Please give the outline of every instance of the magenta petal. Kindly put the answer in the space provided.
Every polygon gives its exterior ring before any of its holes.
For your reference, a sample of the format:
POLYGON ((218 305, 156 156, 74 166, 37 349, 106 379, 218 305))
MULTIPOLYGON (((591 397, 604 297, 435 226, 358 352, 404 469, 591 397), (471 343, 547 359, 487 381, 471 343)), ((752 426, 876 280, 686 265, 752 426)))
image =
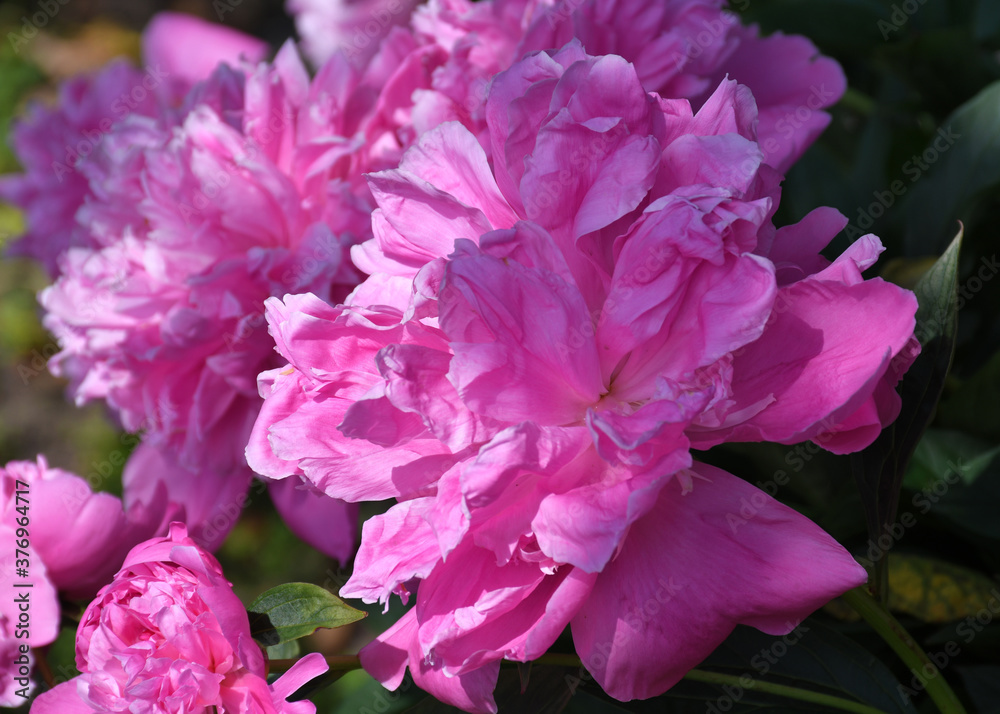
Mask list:
POLYGON ((501 657, 519 661, 529 661, 540 656, 554 643, 586 598, 598 576, 565 566, 555 574, 548 574, 535 563, 520 560, 498 567, 493 552, 463 543, 421 583, 417 596, 418 638, 422 652, 449 674, 458 674, 474 670, 501 657))
POLYGON ((271 685, 272 689, 272 694, 277 703, 284 703, 286 699, 308 682, 328 671, 329 667, 322 654, 314 652, 306 655, 300 659, 271 685))
POLYGON ((572 622, 574 641, 583 663, 608 693, 620 700, 651 697, 664 692, 719 645, 737 624, 751 625, 771 634, 785 634, 829 600, 866 581, 866 572, 837 542, 809 520, 744 481, 714 467, 698 464, 693 490, 685 494, 677 484, 666 487, 649 515, 635 523, 621 552, 600 575, 589 599, 572 622))
POLYGON ((161 12, 152 19, 143 34, 143 54, 146 65, 159 69, 172 80, 181 80, 190 86, 209 77, 218 64, 224 62, 235 65, 242 59, 255 63, 263 59, 269 48, 265 42, 222 25, 207 22, 194 16, 171 12, 161 12))
POLYGON ((441 323, 455 350, 449 374, 466 404, 475 411, 500 420, 514 423, 529 419, 541 424, 564 424, 581 420, 587 406, 597 401, 601 380, 590 315, 579 291, 557 276, 479 254, 450 261, 440 305, 441 323))
MULTIPOLYGON (((703 448, 724 441, 776 441, 780 443, 795 443, 814 438, 848 417, 870 398, 893 358, 903 350, 913 334, 916 299, 912 293, 878 279, 850 284, 821 280, 816 276, 783 287, 776 298, 774 317, 760 338, 743 349, 733 362, 732 413, 762 405, 758 412, 713 431, 690 433, 695 448, 703 448)), ((836 263, 826 270, 841 275, 849 266, 836 263)), ((856 266, 849 271, 858 274, 856 266)))
POLYGON ((248 492, 254 474, 246 467, 227 473, 211 471, 195 472, 181 467, 167 451, 147 444, 141 444, 130 457, 123 472, 123 499, 129 511, 140 503, 149 508, 164 497, 174 510, 168 510, 165 518, 184 522, 197 543, 211 552, 218 548, 235 525, 248 499, 248 492))
POLYGON ((821 207, 813 210, 798 223, 778 229, 768 250, 758 252, 765 255, 774 263, 779 285, 785 285, 822 270, 830 263, 819 253, 847 224, 847 218, 834 208, 821 207))

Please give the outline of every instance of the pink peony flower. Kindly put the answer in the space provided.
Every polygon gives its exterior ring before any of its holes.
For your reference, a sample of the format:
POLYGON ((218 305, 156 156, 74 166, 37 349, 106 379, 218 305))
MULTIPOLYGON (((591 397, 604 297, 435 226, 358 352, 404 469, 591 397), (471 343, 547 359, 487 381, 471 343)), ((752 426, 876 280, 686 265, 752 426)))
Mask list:
POLYGON ((77 634, 76 659, 81 675, 38 697, 32 707, 32 713, 169 711, 206 712, 214 708, 227 714, 313 714, 316 708, 308 702, 287 703, 286 699, 298 685, 326 671, 327 665, 320 654, 307 655, 272 686, 267 685, 264 658, 258 645, 252 640, 246 611, 224 577, 218 562, 189 539, 183 525, 174 523, 168 537, 149 540, 132 549, 114 580, 102 589, 83 615, 77 634))
POLYGON ((417 0, 287 0, 287 10, 294 16, 297 30, 302 39, 303 51, 315 66, 320 66, 340 51, 356 66, 362 66, 368 63, 378 50, 380 42, 393 27, 407 24, 413 9, 417 4, 417 0))
POLYGON ((724 81, 696 114, 686 102, 644 92, 638 70, 618 56, 589 57, 576 42, 559 51, 528 56, 493 79, 486 112, 492 166, 475 135, 453 122, 425 134, 397 168, 372 175, 374 239, 353 249, 356 264, 373 275, 337 308, 307 294, 268 300, 267 317, 278 348, 290 365, 260 375, 265 402, 246 453, 252 467, 273 479, 303 476, 327 494, 350 501, 399 498, 402 502, 366 523, 355 570, 342 595, 385 602, 393 592, 407 600, 409 581, 420 579, 415 609, 362 653, 363 663, 382 683, 394 688, 408 665, 416 681, 441 699, 472 711, 496 711, 490 694, 500 658, 527 661, 543 653, 568 624, 584 664, 611 696, 624 700, 662 693, 717 646, 739 622, 779 635, 831 598, 865 581, 864 569, 815 524, 732 475, 692 460, 691 449, 739 439, 794 443, 809 439, 840 453, 864 447, 899 409, 874 409, 913 335, 916 301, 911 293, 877 279, 860 279, 882 247, 869 235, 830 265, 817 253, 845 223, 837 213, 821 208, 799 224, 776 231, 771 223, 780 177, 767 163, 755 136, 756 106, 748 89, 724 81), (738 518, 743 500, 755 504, 754 518, 738 518))
MULTIPOLYGON (((68 251, 61 259, 62 276, 39 297, 47 313, 44 321, 63 347, 49 364, 55 373, 71 378, 70 390, 78 403, 103 398, 114 410, 127 430, 144 432, 144 447, 126 471, 126 501, 149 503, 161 485, 199 543, 216 548, 235 521, 253 477, 242 454, 261 402, 254 383, 258 372, 279 364, 261 312, 266 297, 308 290, 337 303, 357 284, 357 274, 347 258, 345 247, 370 235, 370 198, 357 167, 359 117, 349 111, 358 76, 333 63, 311 83, 292 46, 286 46, 273 64, 235 70, 223 66, 185 99, 181 121, 134 119, 115 127, 87 168, 94 198, 79 211, 96 245, 68 251)), ((312 540, 343 561, 350 555, 341 532, 312 540)), ((318 508, 349 515, 346 506, 318 504, 318 508)))
POLYGON ((106 136, 127 119, 160 118, 170 122, 174 106, 193 84, 206 78, 219 62, 236 62, 242 54, 253 60, 260 59, 267 47, 259 41, 226 28, 172 12, 155 15, 143 37, 144 69, 138 69, 123 61, 115 61, 94 75, 71 78, 60 87, 58 103, 53 107, 33 105, 27 118, 13 125, 10 140, 26 172, 0 177, 0 199, 25 210, 29 230, 11 246, 11 253, 38 259, 54 277, 60 273, 59 258, 71 247, 91 247, 96 245, 85 221, 77 222, 77 212, 86 201, 95 197, 85 172, 94 152, 99 152, 106 136))
MULTIPOLYGON (((460 121, 490 151, 485 110, 486 90, 493 76, 530 52, 559 48, 575 37, 591 55, 618 54, 633 63, 644 88, 669 98, 689 98, 697 110, 726 76, 750 87, 758 101, 759 142, 766 162, 781 171, 787 170, 831 120, 824 110, 834 104, 847 88, 844 75, 836 61, 823 57, 807 38, 777 34, 761 39, 757 27, 743 27, 736 14, 725 11, 723 0, 672 0, 650 4, 644 0, 494 0, 432 0, 415 8, 408 28, 391 28, 381 46, 381 54, 413 69, 396 75, 406 81, 386 87, 383 94, 395 107, 385 120, 404 150, 419 136, 446 121, 460 121)), ((315 13, 294 2, 292 8, 303 8, 299 26, 320 27, 315 13)), ((322 34, 329 52, 346 45, 342 35, 327 31, 322 34)), ((381 32, 396 22, 385 20, 387 4, 380 1, 374 14, 383 19, 372 27, 381 32)), ((346 51, 369 33, 355 29, 346 51)))
POLYGON ((60 620, 59 593, 68 598, 88 598, 111 579, 131 546, 152 534, 159 513, 138 509, 125 513, 118 498, 106 493, 94 493, 83 479, 64 470, 49 468, 44 457, 39 456, 36 462, 9 461, 0 471, 0 592, 3 598, 0 604, 0 706, 19 706, 34 686, 28 677, 33 667, 33 658, 26 648, 48 645, 57 638, 60 620))
POLYGON ((129 115, 152 117, 161 110, 160 98, 165 76, 159 68, 151 67, 143 72, 121 61, 110 64, 94 76, 83 76, 70 79, 59 88, 59 102, 54 108, 33 104, 26 118, 15 122, 11 128, 10 141, 25 169, 25 173, 0 176, 0 199, 22 209, 26 214, 27 232, 9 247, 11 254, 30 257, 41 262, 52 276, 59 275, 58 258, 71 247, 92 245, 92 240, 85 227, 76 223, 76 213, 89 194, 89 186, 80 169, 116 124, 129 115))

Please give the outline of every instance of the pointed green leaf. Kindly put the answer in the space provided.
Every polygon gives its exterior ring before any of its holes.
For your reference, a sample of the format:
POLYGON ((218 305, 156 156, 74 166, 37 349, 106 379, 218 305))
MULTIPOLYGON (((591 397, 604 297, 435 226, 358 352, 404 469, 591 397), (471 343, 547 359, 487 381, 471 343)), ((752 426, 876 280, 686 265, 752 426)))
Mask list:
MULTIPOLYGON (((852 468, 862 496, 869 536, 874 541, 895 522, 900 490, 908 463, 936 408, 954 353, 957 324, 957 290, 958 260, 963 234, 961 229, 946 251, 917 284, 914 290, 918 301, 915 334, 921 345, 921 352, 902 379, 900 387, 902 406, 899 417, 865 450, 852 456, 852 468)), ((883 559, 877 562, 871 585, 880 598, 886 598, 886 563, 883 559)))
POLYGON ((951 472, 955 473, 966 483, 972 483, 986 468, 1000 452, 1000 446, 978 439, 960 431, 937 429, 928 429, 915 450, 913 458, 904 478, 904 486, 916 490, 931 488, 951 472))
POLYGON ((268 590, 253 601, 248 609, 252 637, 266 646, 272 646, 309 635, 319 628, 337 628, 364 618, 367 614, 350 606, 324 588, 309 583, 287 583, 268 590))
POLYGON ((955 221, 964 219, 976 198, 985 190, 1000 183, 1000 82, 994 82, 960 107, 945 120, 921 156, 914 156, 903 169, 915 183, 906 201, 907 250, 912 256, 939 250, 955 221))

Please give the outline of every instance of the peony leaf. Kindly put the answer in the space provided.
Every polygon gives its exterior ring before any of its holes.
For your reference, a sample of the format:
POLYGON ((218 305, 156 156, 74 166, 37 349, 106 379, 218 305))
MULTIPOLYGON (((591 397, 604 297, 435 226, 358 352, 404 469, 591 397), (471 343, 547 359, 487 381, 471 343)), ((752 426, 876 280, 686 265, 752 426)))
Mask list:
MULTIPOLYGON (((793 632, 783 637, 770 636, 749 627, 741 626, 697 668, 701 674, 715 673, 728 675, 737 681, 727 684, 712 684, 687 678, 655 701, 657 708, 640 711, 701 714, 707 711, 746 714, 767 711, 834 711, 817 703, 805 704, 805 700, 765 690, 765 685, 793 688, 805 695, 823 695, 838 700, 837 710, 908 714, 916 711, 914 705, 899 693, 899 682, 886 665, 865 648, 814 618, 808 618, 793 632)), ((629 703, 618 705, 632 711, 629 703)))
POLYGON ((904 483, 906 487, 916 490, 933 488, 951 472, 955 472, 965 484, 973 483, 1000 452, 1000 446, 986 442, 960 431, 937 429, 928 429, 915 450, 912 461, 906 472, 904 483))
POLYGON ((273 588, 258 596, 248 608, 251 634, 257 641, 268 647, 307 636, 319 628, 337 628, 365 618, 367 614, 348 605, 338 597, 316 585, 305 583, 287 583, 273 588))
MULTIPOLYGON (((960 229, 948 249, 916 285, 915 290, 919 305, 916 317, 915 335, 921 344, 921 352, 902 379, 900 386, 902 409, 896 421, 884 430, 871 446, 852 456, 852 468, 861 493, 870 538, 877 541, 878 537, 895 523, 900 490, 908 463, 935 410, 954 354, 957 325, 957 292, 958 260, 963 233, 960 229)), ((886 581, 887 577, 886 563, 884 559, 877 562, 871 584, 874 591, 884 601, 887 591, 886 581)))
POLYGON ((1000 82, 994 82, 960 107, 946 119, 926 150, 923 163, 912 170, 917 171, 921 165, 928 169, 926 176, 918 175, 913 180, 917 182, 907 198, 906 244, 908 252, 915 255, 935 250, 942 242, 954 221, 965 216, 983 191, 1000 183, 1000 134, 997 130, 1000 113, 1000 82))
POLYGON ((1000 437, 1000 407, 995 396, 1000 393, 1000 352, 996 352, 987 363, 942 401, 940 409, 940 420, 950 428, 959 429, 995 443, 1000 437))
POLYGON ((924 622, 933 623, 946 623, 972 615, 997 602, 997 584, 990 578, 976 571, 940 560, 913 554, 894 554, 889 557, 889 571, 891 587, 889 595, 889 606, 891 610, 911 615, 924 622))

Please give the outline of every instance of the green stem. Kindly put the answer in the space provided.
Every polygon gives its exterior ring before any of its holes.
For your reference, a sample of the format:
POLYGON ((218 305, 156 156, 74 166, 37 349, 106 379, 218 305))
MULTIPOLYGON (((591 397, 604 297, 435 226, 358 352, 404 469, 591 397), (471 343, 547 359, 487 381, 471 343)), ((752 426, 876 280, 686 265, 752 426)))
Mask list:
POLYGON ((877 107, 877 102, 871 97, 853 88, 848 88, 842 96, 840 100, 841 104, 865 116, 869 116, 873 114, 877 107))
POLYGON ((849 591, 843 595, 844 600, 861 616, 898 655, 922 684, 942 714, 966 714, 966 710, 942 676, 940 671, 912 637, 884 606, 880 603, 862 586, 849 591))
MULTIPOLYGON (((744 689, 750 689, 858 714, 886 714, 882 710, 857 702, 796 687, 787 686, 754 679, 749 687, 746 684, 747 675, 739 676, 696 669, 692 669, 683 677, 687 680, 720 685, 731 685, 744 689)), ((534 661, 535 663, 576 667, 582 666, 579 656, 573 654, 546 653, 534 661)))
MULTIPOLYGON (((886 714, 881 710, 861 703, 838 697, 800 688, 777 684, 759 680, 752 680, 753 684, 746 688, 759 691, 858 714, 886 714)), ((731 675, 708 671, 692 669, 684 677, 685 679, 712 684, 728 684, 740 687, 745 685, 746 675, 740 676, 731 675)))

